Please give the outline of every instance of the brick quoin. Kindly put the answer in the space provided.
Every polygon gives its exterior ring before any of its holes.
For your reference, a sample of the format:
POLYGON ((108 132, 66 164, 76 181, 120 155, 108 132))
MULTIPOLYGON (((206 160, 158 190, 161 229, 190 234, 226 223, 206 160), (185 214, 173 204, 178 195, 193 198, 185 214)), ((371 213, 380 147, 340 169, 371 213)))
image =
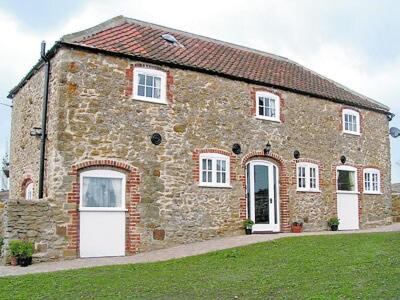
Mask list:
POLYGON ((126 218, 126 244, 125 246, 126 254, 134 254, 138 252, 141 239, 140 235, 137 231, 137 225, 140 221, 140 215, 138 209, 138 205, 141 199, 139 191, 140 177, 138 169, 128 164, 112 160, 90 160, 72 166, 69 175, 74 177, 74 181, 72 183, 71 191, 67 195, 67 203, 76 204, 77 208, 68 210, 68 214, 70 215, 70 222, 67 226, 67 236, 69 241, 67 250, 75 251, 77 256, 79 255, 79 247, 80 243, 79 238, 79 216, 80 188, 80 180, 79 175, 81 171, 87 168, 95 168, 108 167, 116 169, 123 172, 127 175, 126 182, 126 207, 127 211, 126 218))
POLYGON ((256 116, 257 108, 258 106, 256 97, 256 93, 261 91, 268 92, 270 93, 278 96, 280 100, 280 120, 283 124, 285 122, 285 118, 284 115, 283 110, 285 106, 284 96, 283 93, 278 92, 275 90, 268 88, 258 88, 252 87, 250 90, 250 95, 252 103, 251 110, 251 116, 256 116))
POLYGON ((128 97, 132 97, 133 93, 134 83, 134 69, 137 68, 146 68, 161 71, 166 73, 166 89, 167 87, 166 94, 167 100, 170 105, 173 101, 173 94, 172 89, 174 81, 172 72, 161 67, 154 65, 147 64, 141 63, 137 63, 133 64, 130 64, 129 68, 127 69, 126 70, 126 75, 127 85, 125 91, 125 95, 128 97))
MULTIPOLYGON (((288 191, 289 185, 289 178, 287 169, 284 161, 282 157, 274 153, 271 153, 265 156, 263 151, 252 151, 244 156, 241 161, 241 166, 246 169, 246 164, 250 161, 257 158, 268 158, 276 162, 279 169, 279 176, 280 214, 280 220, 281 232, 290 232, 291 228, 290 223, 289 200, 289 195, 288 191)), ((244 189, 246 186, 246 181, 242 179, 244 189)), ((245 193, 245 200, 247 196, 245 193)), ((247 200, 246 205, 247 207, 247 200)))

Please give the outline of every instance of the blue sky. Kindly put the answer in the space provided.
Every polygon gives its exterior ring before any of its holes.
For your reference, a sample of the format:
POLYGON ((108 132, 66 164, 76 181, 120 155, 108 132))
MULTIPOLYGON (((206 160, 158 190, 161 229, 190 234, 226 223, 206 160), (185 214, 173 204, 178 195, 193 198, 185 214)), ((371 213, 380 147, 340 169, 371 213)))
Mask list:
MULTIPOLYGON (((3 41, 0 50, 0 102, 11 103, 6 97, 8 92, 29 70, 38 59, 41 40, 46 40, 50 45, 63 35, 92 26, 118 15, 123 15, 212 37, 285 56, 378 101, 388 105, 397 116, 389 125, 400 127, 400 23, 398 19, 400 12, 400 2, 395 0, 323 1, 299 0, 275 1, 255 0, 249 1, 237 0, 217 1, 213 0, 195 1, 130 0, 44 1, 0 0, 0 35, 3 41)), ((10 109, 0 105, 0 155, 5 151, 9 139, 10 109)), ((400 182, 400 139, 391 139, 392 167, 392 182, 400 182)))

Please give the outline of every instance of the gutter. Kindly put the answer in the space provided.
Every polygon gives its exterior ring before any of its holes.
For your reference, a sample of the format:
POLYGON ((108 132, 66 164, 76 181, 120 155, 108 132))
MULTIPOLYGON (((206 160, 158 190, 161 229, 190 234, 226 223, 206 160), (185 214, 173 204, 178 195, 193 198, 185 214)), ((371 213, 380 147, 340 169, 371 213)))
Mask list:
POLYGON ((41 199, 43 198, 44 174, 45 155, 47 132, 47 111, 48 105, 49 87, 50 65, 50 57, 47 56, 45 52, 46 43, 43 41, 41 45, 41 60, 44 64, 44 82, 43 99, 42 112, 41 123, 40 146, 39 171, 38 194, 38 198, 41 199))
MULTIPOLYGON (((63 47, 104 54, 119 57, 138 60, 139 61, 158 65, 162 64, 174 68, 199 72, 222 77, 233 80, 237 80, 248 83, 258 85, 279 89, 307 96, 313 97, 351 106, 369 110, 385 114, 389 121, 394 118, 394 114, 382 108, 382 109, 371 107, 336 98, 324 96, 304 91, 268 83, 258 81, 236 76, 223 73, 209 69, 189 66, 170 61, 162 61, 145 57, 138 55, 121 53, 92 47, 63 41, 57 41, 53 47, 48 52, 46 55, 50 60, 55 55, 59 48, 63 47)), ((10 91, 7 97, 11 99, 17 94, 19 90, 43 65, 43 60, 40 60, 22 80, 19 84, 10 91)))

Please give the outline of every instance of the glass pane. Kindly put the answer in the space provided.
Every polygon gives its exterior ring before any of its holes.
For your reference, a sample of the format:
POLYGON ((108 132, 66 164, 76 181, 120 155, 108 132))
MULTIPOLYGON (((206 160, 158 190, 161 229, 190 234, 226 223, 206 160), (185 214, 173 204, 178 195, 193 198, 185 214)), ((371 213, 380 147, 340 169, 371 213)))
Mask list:
POLYGON ((159 88, 161 88, 161 78, 159 77, 154 77, 154 87, 159 88))
POLYGON ((207 182, 207 171, 202 171, 202 182, 207 182))
POLYGON ((210 171, 208 171, 208 182, 212 182, 212 172, 210 171))
POLYGON ((226 174, 224 171, 222 174, 222 183, 226 183, 226 174))
POLYGON ((88 177, 84 177, 82 191, 83 207, 121 207, 122 193, 121 195, 122 187, 122 179, 118 178, 110 178, 88 177))
POLYGON ((254 189, 255 211, 255 223, 261 223, 268 224, 270 223, 269 216, 269 187, 268 168, 267 166, 257 165, 254 168, 254 189))
POLYGON ((221 183, 221 173, 219 172, 217 172, 216 176, 217 174, 217 183, 221 183))
POLYGON ((264 108, 261 106, 259 106, 259 115, 263 116, 264 114, 264 108))
POLYGON ((355 172, 353 171, 342 170, 338 170, 338 190, 347 191, 355 191, 355 172))
POLYGON ((222 171, 226 171, 226 162, 224 159, 222 162, 221 160, 222 166, 222 171))
POLYGON ((212 170, 212 161, 210 158, 208 161, 208 170, 212 170))
POLYGON ((205 170, 206 170, 207 162, 207 160, 206 159, 202 159, 202 169, 205 170))
POLYGON ((154 91, 154 98, 159 99, 160 99, 161 94, 161 90, 157 88, 155 88, 154 91))
POLYGON ((153 97, 153 88, 151 87, 146 87, 146 97, 153 97))
POLYGON ((146 79, 146 86, 148 86, 152 87, 153 85, 153 76, 148 76, 147 74, 146 79))
POLYGON ((140 85, 144 85, 145 83, 145 75, 144 74, 140 74, 138 75, 139 79, 139 83, 140 85))
POLYGON ((141 96, 145 96, 145 87, 140 85, 138 87, 138 95, 141 96))
POLYGON ((217 160, 217 171, 220 171, 221 169, 221 160, 217 160))

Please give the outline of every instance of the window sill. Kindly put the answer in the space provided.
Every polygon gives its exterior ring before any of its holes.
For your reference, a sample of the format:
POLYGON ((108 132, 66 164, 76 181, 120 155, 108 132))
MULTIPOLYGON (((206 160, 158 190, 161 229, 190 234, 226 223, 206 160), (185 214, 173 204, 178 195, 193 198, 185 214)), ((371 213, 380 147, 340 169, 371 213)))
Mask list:
POLYGON ((337 194, 361 194, 357 191, 337 191, 337 194))
POLYGON ((198 187, 205 188, 220 188, 231 189, 234 188, 230 185, 211 185, 199 184, 198 187))
POLYGON ((341 132, 344 134, 356 136, 359 136, 362 135, 358 132, 345 131, 341 132))
POLYGON ((138 96, 134 96, 132 99, 132 100, 137 101, 153 103, 157 104, 166 105, 167 105, 167 101, 165 100, 154 100, 151 98, 142 97, 138 96))
POLYGON ((129 211, 127 209, 117 208, 79 208, 79 211, 86 212, 125 212, 129 211))
POLYGON ((266 117, 257 115, 255 118, 261 120, 269 121, 277 123, 281 123, 281 121, 279 119, 266 117))
POLYGON ((381 192, 375 192, 367 191, 369 192, 364 192, 365 195, 383 195, 383 193, 381 192))
POLYGON ((296 192, 303 193, 322 193, 322 191, 320 190, 305 190, 297 189, 296 192))

